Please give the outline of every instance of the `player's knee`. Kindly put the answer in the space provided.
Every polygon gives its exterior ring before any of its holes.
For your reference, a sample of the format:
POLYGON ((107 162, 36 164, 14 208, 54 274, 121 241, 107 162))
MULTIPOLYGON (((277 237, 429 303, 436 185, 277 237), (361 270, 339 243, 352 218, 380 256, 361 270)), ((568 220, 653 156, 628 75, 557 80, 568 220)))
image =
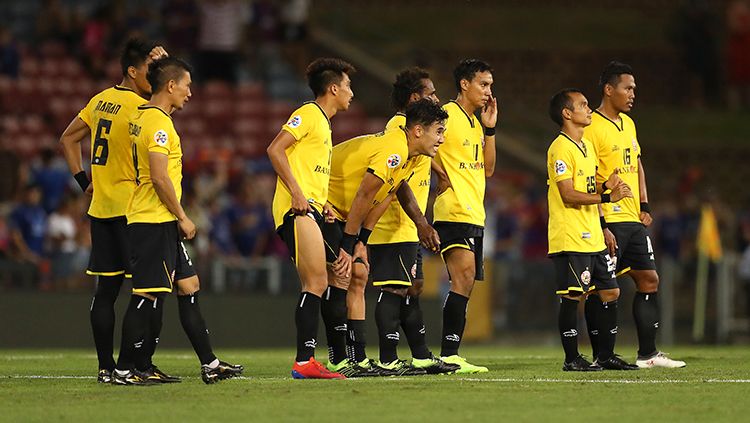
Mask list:
POLYGON ((353 274, 350 282, 347 289, 350 293, 363 295, 366 287, 367 281, 367 275, 365 271, 364 278, 362 274, 357 275, 357 277, 353 274))
POLYGON ((418 297, 422 294, 424 286, 424 280, 420 279, 418 279, 413 281, 412 286, 409 287, 408 291, 408 295, 414 297, 418 297))
POLYGON ((636 283, 638 291, 644 293, 653 293, 658 291, 659 281, 659 275, 654 271, 646 274, 637 281, 636 283))
POLYGON ((185 279, 177 280, 177 295, 181 296, 192 295, 200 290, 200 284, 198 276, 194 276, 185 279))
POLYGON ((365 285, 369 276, 365 266, 360 264, 356 264, 352 266, 352 284, 356 279, 357 283, 364 281, 365 285))
POLYGON ((602 302, 609 302, 614 301, 618 299, 620 294, 620 289, 618 288, 614 288, 612 289, 601 290, 597 292, 602 302))

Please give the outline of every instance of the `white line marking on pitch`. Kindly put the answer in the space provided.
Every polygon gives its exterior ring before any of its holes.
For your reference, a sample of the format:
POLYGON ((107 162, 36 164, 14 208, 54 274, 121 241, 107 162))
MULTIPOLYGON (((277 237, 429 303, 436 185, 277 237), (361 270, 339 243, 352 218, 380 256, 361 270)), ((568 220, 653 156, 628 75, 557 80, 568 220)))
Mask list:
MULTIPOLYGON (((680 379, 650 380, 606 379, 533 379, 511 378, 491 378, 487 379, 479 378, 459 378, 449 377, 442 379, 429 379, 431 380, 476 382, 491 383, 602 383, 625 384, 672 384, 695 383, 750 383, 750 379, 698 379, 694 380, 680 379)), ((51 375, 10 375, 6 376, 0 376, 0 378, 19 379, 93 379, 97 377, 91 376, 51 375)), ((272 380, 292 380, 291 378, 283 377, 256 377, 240 376, 232 379, 257 381, 272 380)), ((408 377, 398 377, 378 379, 385 381, 404 381, 417 380, 420 378, 408 377)), ((197 379, 197 376, 182 376, 183 379, 197 379)), ((352 380, 365 380, 363 378, 352 380)))

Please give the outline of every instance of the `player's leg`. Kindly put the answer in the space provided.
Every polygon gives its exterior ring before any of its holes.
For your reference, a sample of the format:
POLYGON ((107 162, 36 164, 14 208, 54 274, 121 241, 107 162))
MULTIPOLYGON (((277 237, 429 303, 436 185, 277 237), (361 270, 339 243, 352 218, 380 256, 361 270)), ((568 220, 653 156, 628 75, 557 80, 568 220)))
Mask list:
POLYGON ((451 287, 444 304, 443 311, 443 322, 441 352, 441 357, 457 356, 466 322, 466 314, 469 298, 476 274, 474 252, 465 247, 455 247, 443 252, 450 277, 451 287))
POLYGON ((638 366, 626 362, 614 352, 618 330, 618 302, 620 291, 615 276, 615 263, 607 252, 592 256, 591 272, 596 291, 594 295, 598 295, 602 305, 596 313, 598 336, 598 355, 595 362, 604 369, 615 370, 637 370, 638 366))
POLYGON ((321 230, 325 247, 327 267, 327 277, 328 285, 321 300, 321 313, 325 327, 328 349, 328 369, 334 371, 339 371, 348 365, 347 356, 347 290, 349 286, 349 278, 339 277, 335 275, 330 266, 337 258, 338 252, 335 246, 339 246, 343 235, 341 221, 321 224, 321 230))
POLYGON ((366 313, 365 290, 369 276, 365 266, 361 261, 353 263, 351 280, 349 281, 346 298, 347 330, 346 344, 348 351, 349 358, 355 363, 362 363, 367 360, 366 347, 367 344, 365 326, 366 313))
POLYGON ((96 289, 90 307, 90 321, 99 364, 98 381, 104 383, 111 382, 111 374, 115 367, 115 362, 113 358, 113 343, 115 323, 116 319, 114 306, 119 294, 128 265, 128 253, 125 241, 125 219, 105 221, 91 218, 90 228, 92 241, 92 247, 87 274, 96 276, 96 289))
POLYGON ((295 315, 295 322, 297 329, 297 352, 292 372, 293 378, 344 378, 344 376, 327 370, 324 366, 314 359, 318 327, 319 316, 321 312, 321 297, 328 285, 327 279, 326 260, 323 238, 320 228, 315 220, 307 216, 297 216, 289 219, 279 231, 289 248, 295 262, 302 286, 300 296, 296 304, 295 315))
POLYGON ((623 252, 622 265, 635 283, 636 291, 633 303, 633 314, 636 325, 639 346, 636 364, 644 368, 659 367, 676 368, 686 366, 685 362, 671 359, 657 349, 656 342, 660 314, 658 298, 659 277, 656 268, 653 247, 647 230, 642 224, 631 224, 632 235, 627 246, 623 252))
POLYGON ((112 374, 112 382, 119 385, 139 385, 155 383, 149 380, 148 375, 138 370, 146 366, 149 360, 142 347, 144 338, 148 335, 152 312, 157 301, 163 300, 165 294, 161 293, 157 294, 133 293, 123 320, 122 335, 119 355, 115 369, 112 374))

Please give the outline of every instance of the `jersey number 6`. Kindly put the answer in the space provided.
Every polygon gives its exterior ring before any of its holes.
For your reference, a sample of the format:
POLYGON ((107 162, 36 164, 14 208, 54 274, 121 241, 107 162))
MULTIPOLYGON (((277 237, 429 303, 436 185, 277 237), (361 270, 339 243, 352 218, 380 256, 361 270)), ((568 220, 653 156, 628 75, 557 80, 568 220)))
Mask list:
POLYGON ((106 165, 108 156, 108 137, 111 129, 112 121, 104 119, 99 119, 99 121, 96 132, 96 137, 92 149, 92 165, 106 165))

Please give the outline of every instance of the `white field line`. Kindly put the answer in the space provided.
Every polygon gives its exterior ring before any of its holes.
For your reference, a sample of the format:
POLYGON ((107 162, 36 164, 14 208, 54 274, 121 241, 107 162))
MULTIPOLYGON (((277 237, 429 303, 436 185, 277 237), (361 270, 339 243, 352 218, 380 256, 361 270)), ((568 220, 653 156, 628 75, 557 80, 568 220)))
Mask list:
MULTIPOLYGON (((559 383, 592 383, 599 384, 603 383, 614 384, 691 384, 689 383, 739 384, 750 383, 750 379, 694 379, 696 380, 682 379, 646 380, 612 379, 552 379, 548 378, 538 379, 510 378, 467 378, 446 376, 445 378, 429 378, 430 382, 442 381, 447 382, 453 382, 457 381, 466 382, 489 383, 548 383, 552 384, 559 383)), ((85 380, 97 378, 93 376, 55 375, 0 375, 0 380, 5 378, 10 379, 29 379, 33 380, 56 379, 81 379, 85 380)), ((293 380, 288 377, 254 377, 240 376, 233 379, 256 381, 293 380)), ((391 378, 378 378, 379 381, 392 382, 418 380, 421 378, 409 377, 393 377, 391 378)), ((182 376, 182 379, 197 379, 200 377, 194 376, 182 376)), ((361 378, 357 379, 351 379, 351 381, 358 381, 368 379, 366 378, 361 378)))

